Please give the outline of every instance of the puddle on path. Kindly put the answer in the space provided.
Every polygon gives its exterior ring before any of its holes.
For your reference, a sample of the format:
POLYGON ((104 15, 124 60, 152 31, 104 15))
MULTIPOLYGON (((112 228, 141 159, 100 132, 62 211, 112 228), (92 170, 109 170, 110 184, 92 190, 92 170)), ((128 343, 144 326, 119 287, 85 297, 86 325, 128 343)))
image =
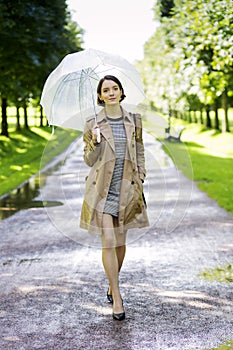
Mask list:
MULTIPOLYGON (((41 185, 41 178, 38 176, 32 178, 27 182, 20 187, 12 191, 6 196, 0 199, 0 219, 2 220, 9 217, 19 211, 23 209, 34 208, 57 206, 63 205, 63 203, 58 201, 49 201, 33 200, 38 196, 41 185)), ((46 174, 42 180, 44 182, 46 179, 46 174)))
MULTIPOLYGON (((45 201, 34 199, 38 197, 40 193, 40 188, 44 186, 47 178, 52 174, 58 170, 64 164, 65 156, 67 156, 67 150, 66 152, 55 158, 53 162, 51 162, 47 165, 43 166, 43 161, 40 168, 43 169, 40 174, 31 178, 21 186, 17 189, 13 190, 7 195, 0 198, 0 220, 5 219, 13 215, 17 212, 23 209, 48 207, 61 206, 64 204, 59 201, 45 201)), ((52 145, 51 143, 47 151, 49 152, 50 148, 52 145)), ((46 165, 46 158, 45 163, 46 165)))

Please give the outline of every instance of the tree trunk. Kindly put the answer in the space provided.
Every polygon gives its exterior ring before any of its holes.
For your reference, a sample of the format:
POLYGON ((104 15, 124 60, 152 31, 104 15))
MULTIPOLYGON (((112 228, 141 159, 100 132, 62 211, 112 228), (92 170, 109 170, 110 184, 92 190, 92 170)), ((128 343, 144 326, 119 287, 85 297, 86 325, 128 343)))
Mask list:
POLYGON ((206 108, 206 126, 207 128, 211 128, 212 127, 211 123, 210 114, 210 108, 208 105, 206 108))
POLYGON ((218 103, 216 100, 214 104, 215 119, 215 123, 214 127, 216 130, 220 130, 219 126, 219 122, 218 107, 218 103))
POLYGON ((203 110, 201 107, 200 114, 200 123, 203 124, 204 124, 203 117, 203 110))
POLYGON ((191 123, 192 123, 192 115, 190 109, 188 112, 188 122, 191 123))
POLYGON ((7 114, 7 100, 6 98, 2 98, 2 103, 1 107, 2 111, 2 126, 1 135, 8 137, 9 137, 8 131, 7 114))
POLYGON ((222 132, 228 132, 230 131, 229 127, 228 112, 228 97, 226 89, 223 93, 222 98, 222 106, 224 110, 224 117, 222 123, 222 132))
POLYGON ((24 113, 24 128, 28 129, 29 127, 28 126, 28 122, 27 107, 26 102, 25 102, 23 107, 24 113))
POLYGON ((186 111, 185 111, 181 113, 182 117, 182 119, 186 121, 187 119, 187 115, 186 111))
POLYGON ((16 131, 20 131, 21 130, 20 123, 20 112, 19 114, 20 107, 18 106, 16 106, 16 131))
POLYGON ((194 123, 197 123, 198 122, 197 117, 197 111, 195 109, 194 114, 194 123))
POLYGON ((41 105, 40 108, 40 126, 43 127, 43 109, 41 105))

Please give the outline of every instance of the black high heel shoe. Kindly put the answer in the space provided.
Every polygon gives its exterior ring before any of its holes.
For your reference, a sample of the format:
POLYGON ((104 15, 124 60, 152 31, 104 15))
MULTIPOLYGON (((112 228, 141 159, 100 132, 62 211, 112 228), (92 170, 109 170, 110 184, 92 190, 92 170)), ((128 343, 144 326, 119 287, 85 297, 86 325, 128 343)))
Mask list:
POLYGON ((117 313, 119 314, 113 313, 112 315, 114 320, 121 321, 125 319, 125 312, 121 312, 123 313, 117 313))
MULTIPOLYGON (((114 311, 112 315, 114 320, 121 321, 125 319, 125 312, 124 311, 121 313, 114 313, 114 311)), ((123 306, 123 299, 122 301, 122 308, 123 306)))
POLYGON ((107 291, 107 299, 110 304, 113 304, 113 299, 112 295, 108 293, 109 289, 107 291))

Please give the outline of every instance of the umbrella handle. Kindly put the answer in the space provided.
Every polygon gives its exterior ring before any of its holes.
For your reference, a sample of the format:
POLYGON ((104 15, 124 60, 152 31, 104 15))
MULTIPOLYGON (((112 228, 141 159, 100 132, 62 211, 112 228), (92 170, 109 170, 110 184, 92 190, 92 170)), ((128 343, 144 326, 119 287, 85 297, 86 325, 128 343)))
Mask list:
POLYGON ((97 136, 97 143, 100 143, 101 142, 100 129, 101 128, 97 128, 96 130, 97 136))

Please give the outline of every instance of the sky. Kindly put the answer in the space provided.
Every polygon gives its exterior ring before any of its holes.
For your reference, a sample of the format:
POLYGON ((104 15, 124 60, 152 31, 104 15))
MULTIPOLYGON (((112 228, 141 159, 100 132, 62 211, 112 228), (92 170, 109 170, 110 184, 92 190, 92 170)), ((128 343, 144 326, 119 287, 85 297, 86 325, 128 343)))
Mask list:
POLYGON ((72 14, 72 19, 76 21, 85 32, 83 37, 84 43, 83 47, 96 49, 114 54, 118 54, 132 63, 136 60, 143 59, 143 45, 155 31, 155 23, 153 20, 153 13, 152 8, 156 0, 71 0, 67 0, 68 7, 72 14))

